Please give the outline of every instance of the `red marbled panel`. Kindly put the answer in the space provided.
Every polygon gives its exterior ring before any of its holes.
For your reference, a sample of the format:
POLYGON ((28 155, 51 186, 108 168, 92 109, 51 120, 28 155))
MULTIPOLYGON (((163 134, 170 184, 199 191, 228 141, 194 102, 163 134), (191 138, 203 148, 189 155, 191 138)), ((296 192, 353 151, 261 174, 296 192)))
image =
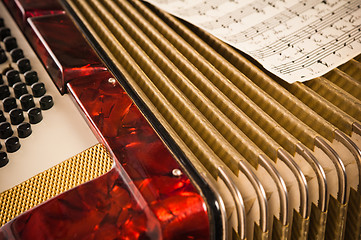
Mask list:
POLYGON ((209 221, 204 201, 185 174, 177 177, 172 174, 172 170, 181 168, 140 112, 117 82, 109 81, 111 74, 99 73, 91 76, 78 79, 69 83, 69 91, 76 99, 96 131, 100 133, 105 144, 109 147, 133 181, 161 223, 164 239, 209 239, 209 221))
POLYGON ((47 69, 53 80, 56 85, 63 94, 66 90, 66 83, 78 77, 92 74, 92 73, 107 70, 100 60, 70 19, 66 14, 60 14, 58 15, 53 15, 29 18, 29 23, 32 29, 28 35, 29 39, 44 65, 47 69))
POLYGON ((117 166, 108 173, 92 181, 88 182, 62 194, 27 212, 21 215, 5 225, 0 230, 0 240, 24 240, 79 239, 92 239, 96 240, 117 239, 162 239, 162 234, 159 221, 142 199, 135 188, 130 184, 125 183, 122 176, 127 175, 121 171, 121 166, 117 166))
POLYGON ((57 14, 65 12, 62 7, 58 1, 54 0, 4 0, 4 2, 8 7, 15 19, 17 23, 23 30, 28 27, 27 18, 32 17, 39 16, 57 14))

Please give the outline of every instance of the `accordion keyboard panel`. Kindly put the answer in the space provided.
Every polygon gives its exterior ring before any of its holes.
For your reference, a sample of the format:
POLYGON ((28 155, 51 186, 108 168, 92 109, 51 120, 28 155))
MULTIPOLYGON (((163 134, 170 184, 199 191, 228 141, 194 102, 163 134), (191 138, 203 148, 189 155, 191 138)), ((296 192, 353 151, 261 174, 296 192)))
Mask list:
POLYGON ((5 36, 10 40, 15 38, 15 45, 11 48, 6 49, 5 43, 1 40, 0 45, 1 58, 0 71, 1 86, 2 92, 1 97, 2 103, 11 100, 16 104, 6 109, 3 103, 1 109, 2 116, 1 123, 3 127, 1 136, 2 154, 7 153, 8 160, 5 165, 1 160, 0 175, 0 192, 7 190, 59 163, 98 143, 96 138, 84 121, 82 115, 72 103, 72 99, 68 95, 62 96, 59 92, 34 52, 2 3, 0 3, 1 32, 8 32, 5 36), (7 139, 17 139, 18 147, 9 151, 6 146, 7 139), (26 67, 22 69, 18 64, 20 60, 27 62, 26 67), (28 126, 27 134, 21 133, 21 126, 28 126), (16 118, 10 116, 17 112, 20 117, 16 118), (30 114, 34 109, 36 118, 30 114), (38 91, 33 90, 38 85, 38 91))

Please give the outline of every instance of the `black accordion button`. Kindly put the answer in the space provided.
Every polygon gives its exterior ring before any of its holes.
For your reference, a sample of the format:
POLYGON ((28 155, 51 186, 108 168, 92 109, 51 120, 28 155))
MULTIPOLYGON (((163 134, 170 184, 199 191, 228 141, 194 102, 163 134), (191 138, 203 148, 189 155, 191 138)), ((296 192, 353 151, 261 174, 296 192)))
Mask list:
POLYGON ((0 48, 0 64, 5 63, 7 60, 7 58, 5 50, 0 48))
POLYGON ((33 71, 29 71, 24 74, 25 79, 25 83, 30 86, 35 83, 38 82, 38 76, 37 72, 33 71))
POLYGON ((31 135, 32 131, 31 126, 29 123, 23 122, 25 123, 21 123, 17 128, 19 138, 25 138, 31 135))
POLYGON ((23 95, 28 93, 28 91, 25 83, 21 82, 19 82, 13 85, 13 86, 15 97, 15 98, 19 98, 18 99, 23 95))
POLYGON ((11 153, 15 152, 20 149, 21 145, 20 144, 19 138, 14 136, 15 137, 11 137, 5 140, 5 144, 7 152, 11 153))
POLYGON ((9 28, 5 27, 1 27, 0 30, 0 40, 3 41, 6 37, 11 36, 11 32, 9 28))
POLYGON ((18 71, 13 69, 11 70, 10 70, 6 72, 6 76, 8 81, 9 86, 11 86, 12 87, 15 83, 20 82, 21 82, 20 75, 18 71))
POLYGON ((44 95, 46 96, 41 97, 39 101, 41 109, 43 110, 47 110, 53 107, 54 104, 52 96, 48 95, 44 95))
POLYGON ((35 104, 33 96, 30 94, 26 94, 20 97, 20 99, 21 105, 23 110, 26 111, 27 111, 32 108, 35 107, 35 104))
POLYGON ((1 151, 0 152, 0 167, 3 167, 8 164, 9 160, 7 154, 5 152, 1 151))
POLYGON ((16 62, 21 59, 24 58, 23 50, 19 48, 16 48, 10 51, 10 53, 11 57, 13 62, 16 62))
POLYGON ((0 124, 0 137, 1 139, 5 139, 11 137, 13 135, 13 131, 9 122, 3 122, 1 123, 0 124))
POLYGON ((16 38, 12 37, 13 36, 9 36, 7 37, 3 40, 3 41, 5 45, 5 50, 9 52, 13 49, 17 48, 18 47, 17 43, 16 38))
MULTIPOLYGON (((4 114, 2 110, 0 110, 0 124, 2 122, 6 122, 6 116, 5 118, 4 114)), ((1 150, 1 146, 0 148, 1 150)))
POLYGON ((17 63, 20 73, 24 73, 31 70, 31 67, 29 59, 25 58, 23 58, 19 60, 18 59, 17 63))
POLYGON ((31 109, 28 112, 29 122, 32 124, 36 124, 42 121, 43 118, 42 113, 40 108, 35 107, 31 109))
POLYGON ((16 125, 20 124, 21 123, 25 120, 23 113, 24 112, 20 109, 12 109, 9 114, 10 116, 10 120, 11 124, 16 125))
POLYGON ((8 97, 4 99, 3 102, 4 111, 7 112, 11 111, 12 109, 17 108, 17 106, 16 99, 13 97, 8 97))
POLYGON ((4 84, 2 85, 0 85, 0 100, 4 100, 3 99, 10 96, 10 91, 8 86, 4 84))
POLYGON ((34 97, 39 97, 43 96, 46 92, 45 86, 44 83, 38 82, 39 83, 35 83, 31 86, 34 97))

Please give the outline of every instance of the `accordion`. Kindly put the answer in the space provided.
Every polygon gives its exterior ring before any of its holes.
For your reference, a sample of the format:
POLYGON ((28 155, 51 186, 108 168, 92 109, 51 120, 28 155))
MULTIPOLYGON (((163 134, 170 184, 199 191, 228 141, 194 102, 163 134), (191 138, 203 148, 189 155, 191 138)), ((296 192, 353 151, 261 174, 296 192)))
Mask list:
MULTIPOLYGON (((1 220, 0 239, 299 239, 361 239, 361 56, 356 57, 320 77, 304 82, 287 83, 265 69, 253 59, 203 30, 180 19, 148 3, 136 0, 61 0, 59 4, 52 1, 4 0, 5 4, 32 45, 60 93, 70 96, 101 144, 97 145, 74 157, 1 194, 1 220)), ((361 7, 358 1, 351 1, 357 10, 361 7)))

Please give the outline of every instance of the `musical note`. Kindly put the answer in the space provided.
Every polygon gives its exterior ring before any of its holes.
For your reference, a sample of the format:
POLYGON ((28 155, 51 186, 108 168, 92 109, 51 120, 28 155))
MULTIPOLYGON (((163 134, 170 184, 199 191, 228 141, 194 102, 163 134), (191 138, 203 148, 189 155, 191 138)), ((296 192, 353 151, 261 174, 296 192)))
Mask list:
POLYGON ((289 82, 308 80, 321 75, 361 53, 361 1, 355 0, 243 0, 147 0, 151 3, 208 31, 221 39, 251 56, 261 63, 264 67, 281 78, 289 82))

